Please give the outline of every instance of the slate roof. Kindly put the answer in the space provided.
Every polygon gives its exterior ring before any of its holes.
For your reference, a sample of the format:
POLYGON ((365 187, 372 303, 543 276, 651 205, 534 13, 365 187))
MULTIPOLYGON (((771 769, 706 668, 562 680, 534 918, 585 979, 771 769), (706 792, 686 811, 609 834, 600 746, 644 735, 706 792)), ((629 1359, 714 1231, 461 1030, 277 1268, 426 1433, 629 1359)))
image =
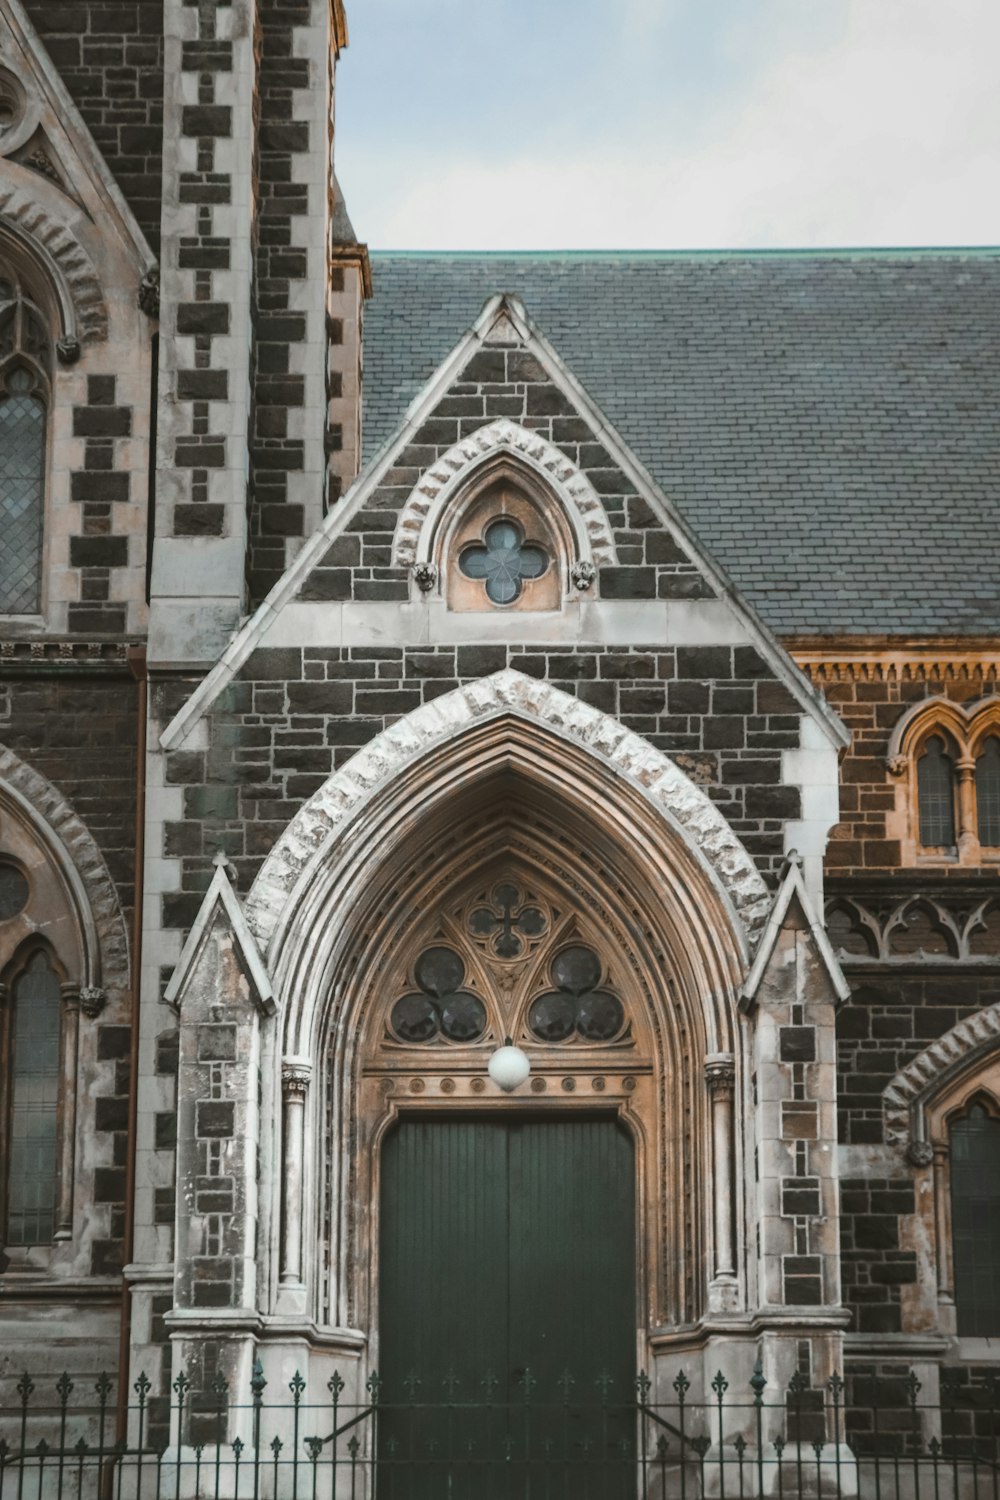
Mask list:
POLYGON ((773 629, 784 633, 979 634, 1000 631, 1000 250, 860 253, 548 254, 372 253, 374 297, 367 307, 365 337, 365 454, 368 459, 394 431, 410 401, 496 291, 519 294, 530 316, 688 520, 704 544, 773 629))

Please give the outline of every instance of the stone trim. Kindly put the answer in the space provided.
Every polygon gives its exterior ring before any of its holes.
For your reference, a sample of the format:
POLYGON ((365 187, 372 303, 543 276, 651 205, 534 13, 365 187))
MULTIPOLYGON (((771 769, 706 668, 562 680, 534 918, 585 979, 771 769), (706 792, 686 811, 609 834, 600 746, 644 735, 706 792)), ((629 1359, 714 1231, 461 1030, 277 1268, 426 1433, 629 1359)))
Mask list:
POLYGON ((0 190, 0 232, 6 230, 22 245, 23 251, 43 269, 57 297, 60 313, 60 332, 63 339, 79 338, 84 343, 102 342, 108 335, 108 312, 98 275, 87 253, 65 224, 52 217, 37 199, 10 185, 0 190))
POLYGON ((1000 1002, 964 1019, 926 1048, 896 1075, 883 1094, 884 1137, 887 1143, 903 1152, 911 1152, 924 1141, 924 1113, 928 1103, 961 1069, 979 1056, 1000 1047, 1000 1002))
POLYGON ((247 922, 262 952, 266 953, 283 912, 305 868, 325 846, 344 835, 347 826, 389 784, 434 747, 491 718, 516 714, 584 747, 611 770, 637 786, 656 811, 677 823, 727 896, 751 947, 758 940, 772 903, 765 882, 728 823, 707 796, 670 759, 612 717, 539 680, 508 669, 443 695, 403 717, 364 747, 302 807, 269 854, 245 903, 247 922))
POLYGON ((614 539, 604 506, 588 478, 552 442, 508 419, 499 419, 487 424, 449 449, 418 481, 400 513, 394 534, 392 565, 405 567, 428 562, 433 558, 435 536, 449 500, 482 463, 497 454, 508 453, 541 475, 561 502, 572 527, 580 559, 599 566, 617 563, 614 539))
POLYGON ((86 968, 84 987, 102 989, 117 999, 127 994, 129 985, 129 958, 128 935, 115 888, 99 848, 79 816, 56 788, 6 747, 0 745, 0 788, 13 795, 28 815, 72 891, 83 941, 86 968))
POLYGON ((1000 726, 1000 699, 995 695, 966 704, 935 694, 914 704, 902 715, 893 728, 887 751, 887 765, 892 774, 902 774, 907 765, 898 766, 899 759, 910 757, 923 737, 940 728, 950 733, 957 742, 961 753, 974 754, 976 745, 988 729, 1000 726))

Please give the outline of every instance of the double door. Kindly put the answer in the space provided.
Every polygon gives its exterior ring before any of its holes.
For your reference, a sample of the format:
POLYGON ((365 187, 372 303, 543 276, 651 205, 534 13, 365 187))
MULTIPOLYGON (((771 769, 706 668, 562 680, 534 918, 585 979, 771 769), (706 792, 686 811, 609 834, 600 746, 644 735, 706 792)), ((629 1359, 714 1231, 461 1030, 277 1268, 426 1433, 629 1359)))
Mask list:
POLYGON ((381 1386, 378 1446, 378 1499, 510 1500, 526 1495, 622 1500, 634 1492, 636 1334, 634 1156, 631 1139, 614 1118, 568 1114, 556 1117, 493 1115, 405 1119, 384 1142, 381 1176, 379 1337, 381 1386))

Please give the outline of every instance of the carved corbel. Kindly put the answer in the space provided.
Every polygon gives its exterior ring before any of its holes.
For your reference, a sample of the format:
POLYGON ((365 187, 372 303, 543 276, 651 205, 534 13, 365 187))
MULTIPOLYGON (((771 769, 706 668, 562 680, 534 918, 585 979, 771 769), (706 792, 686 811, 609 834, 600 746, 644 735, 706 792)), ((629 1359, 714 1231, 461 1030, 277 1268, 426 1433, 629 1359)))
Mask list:
POLYGON ((107 1003, 107 995, 103 988, 96 986, 84 986, 79 991, 79 1004, 84 1015, 89 1019, 96 1019, 104 1009, 107 1003))

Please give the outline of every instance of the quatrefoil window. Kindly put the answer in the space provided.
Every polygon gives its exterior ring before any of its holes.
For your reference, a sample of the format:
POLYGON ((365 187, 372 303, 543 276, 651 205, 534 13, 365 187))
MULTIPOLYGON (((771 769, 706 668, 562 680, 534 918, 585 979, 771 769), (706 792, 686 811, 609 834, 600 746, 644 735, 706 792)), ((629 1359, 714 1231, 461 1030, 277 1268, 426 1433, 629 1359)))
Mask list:
POLYGON ((524 580, 539 579, 548 568, 549 558, 542 547, 525 543, 523 530, 514 520, 503 519, 490 522, 483 534, 483 544, 466 547, 459 558, 460 571, 468 578, 484 582, 487 597, 493 604, 506 605, 515 602, 521 594, 524 580))
POLYGON ((418 991, 405 995, 394 1004, 391 1014, 391 1027, 400 1040, 409 1043, 426 1043, 442 1036, 448 1041, 465 1043, 477 1040, 486 1030, 486 1009, 479 997, 462 988, 466 974, 465 963, 455 951, 442 945, 424 949, 416 962, 413 975, 418 991))
POLYGON ((469 930, 475 936, 487 939, 489 947, 498 958, 509 959, 520 957, 526 946, 525 939, 537 937, 544 933, 548 925, 547 917, 538 907, 521 899, 521 893, 512 884, 502 883, 492 891, 492 905, 474 908, 469 917, 469 930))
POLYGON ((606 1042, 617 1036, 624 1026, 625 1016, 621 1001, 609 991, 600 987, 602 965, 597 953, 582 944, 563 949, 550 963, 549 975, 553 988, 532 1001, 528 1014, 528 1027, 538 1039, 547 1042, 567 1041, 575 1032, 585 1041, 606 1042))

